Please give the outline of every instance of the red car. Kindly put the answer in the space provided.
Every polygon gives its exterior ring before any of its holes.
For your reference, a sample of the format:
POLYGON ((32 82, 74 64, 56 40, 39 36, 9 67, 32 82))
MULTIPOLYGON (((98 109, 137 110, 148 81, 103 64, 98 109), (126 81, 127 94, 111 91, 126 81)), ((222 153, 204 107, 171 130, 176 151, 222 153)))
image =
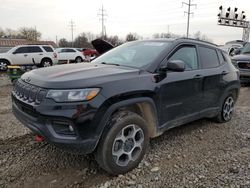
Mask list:
POLYGON ((96 50, 88 48, 83 48, 82 51, 83 55, 86 56, 95 57, 99 55, 99 54, 96 50))

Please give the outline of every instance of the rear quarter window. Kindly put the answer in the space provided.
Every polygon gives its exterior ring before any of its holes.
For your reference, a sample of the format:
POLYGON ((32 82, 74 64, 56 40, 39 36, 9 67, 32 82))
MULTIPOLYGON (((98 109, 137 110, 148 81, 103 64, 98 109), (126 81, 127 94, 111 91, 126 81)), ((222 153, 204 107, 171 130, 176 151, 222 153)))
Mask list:
POLYGON ((30 46, 28 47, 29 53, 38 53, 43 52, 41 48, 37 46, 30 46))
POLYGON ((218 67, 220 65, 219 61, 220 63, 216 50, 211 48, 205 47, 200 46, 199 49, 201 61, 201 66, 203 69, 212 68, 218 67))
POLYGON ((45 51, 48 52, 54 52, 52 48, 48 46, 42 46, 45 51))

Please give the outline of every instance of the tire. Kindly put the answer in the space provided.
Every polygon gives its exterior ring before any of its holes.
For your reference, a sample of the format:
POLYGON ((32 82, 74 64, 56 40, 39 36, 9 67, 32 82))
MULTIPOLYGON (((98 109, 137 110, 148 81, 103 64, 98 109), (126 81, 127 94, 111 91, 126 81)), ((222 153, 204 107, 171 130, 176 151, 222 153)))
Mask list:
POLYGON ((140 116, 135 113, 127 111, 121 111, 113 115, 107 124, 99 143, 95 152, 95 158, 101 168, 102 168, 110 174, 114 175, 123 174, 137 167, 143 158, 147 148, 149 141, 149 135, 146 123, 140 116))
POLYGON ((49 59, 43 59, 41 62, 41 67, 48 67, 52 66, 52 61, 49 59))
POLYGON ((220 112, 215 118, 215 120, 219 123, 229 122, 232 118, 234 113, 235 100, 236 98, 234 94, 233 93, 229 93, 231 94, 228 94, 226 98, 224 100, 222 106, 221 104, 220 112))
POLYGON ((79 63, 83 62, 83 59, 80 57, 76 57, 75 62, 75 63, 79 63))
POLYGON ((9 61, 5 60, 6 59, 1 59, 0 62, 0 71, 7 71, 8 69, 9 64, 10 65, 9 61))

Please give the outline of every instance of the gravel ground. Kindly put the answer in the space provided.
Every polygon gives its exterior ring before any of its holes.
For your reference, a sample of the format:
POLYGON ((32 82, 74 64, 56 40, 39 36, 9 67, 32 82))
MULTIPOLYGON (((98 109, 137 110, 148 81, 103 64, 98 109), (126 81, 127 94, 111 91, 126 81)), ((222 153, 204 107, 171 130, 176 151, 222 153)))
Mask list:
POLYGON ((217 124, 210 120, 200 120, 171 130, 151 141, 148 151, 144 159, 138 168, 126 174, 115 177, 110 176, 98 167, 91 155, 85 156, 75 155, 66 153, 44 142, 40 143, 34 141, 34 136, 17 121, 13 116, 11 112, 10 99, 11 84, 3 76, 0 80, 0 183, 0 187, 83 187, 100 187, 104 188, 111 187, 196 187, 215 187, 250 188, 250 182, 250 87, 242 87, 235 116, 229 123, 217 124))

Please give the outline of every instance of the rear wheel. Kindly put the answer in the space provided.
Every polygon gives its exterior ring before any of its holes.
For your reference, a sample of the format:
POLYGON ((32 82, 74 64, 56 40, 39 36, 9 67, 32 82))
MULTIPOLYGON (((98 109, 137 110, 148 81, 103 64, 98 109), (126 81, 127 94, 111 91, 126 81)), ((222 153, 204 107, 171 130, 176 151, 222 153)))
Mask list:
POLYGON ((49 59, 43 59, 41 63, 41 67, 48 67, 52 66, 52 61, 49 59))
POLYGON ((134 113, 126 111, 122 111, 124 112, 119 112, 114 115, 109 122, 104 132, 102 137, 99 142, 96 153, 95 152, 95 157, 100 166, 109 173, 114 175, 123 174, 137 167, 141 160, 142 160, 149 142, 149 137, 148 132, 145 121, 138 115, 134 113))
POLYGON ((235 98, 233 94, 229 94, 225 99, 221 107, 221 111, 220 112, 216 118, 217 121, 221 123, 230 121, 234 113, 235 99, 235 98))
POLYGON ((3 71, 7 71, 8 67, 9 64, 10 66, 10 64, 7 60, 3 59, 1 59, 0 62, 0 70, 3 71))
POLYGON ((84 60, 80 57, 76 57, 75 61, 76 63, 80 63, 84 60))

